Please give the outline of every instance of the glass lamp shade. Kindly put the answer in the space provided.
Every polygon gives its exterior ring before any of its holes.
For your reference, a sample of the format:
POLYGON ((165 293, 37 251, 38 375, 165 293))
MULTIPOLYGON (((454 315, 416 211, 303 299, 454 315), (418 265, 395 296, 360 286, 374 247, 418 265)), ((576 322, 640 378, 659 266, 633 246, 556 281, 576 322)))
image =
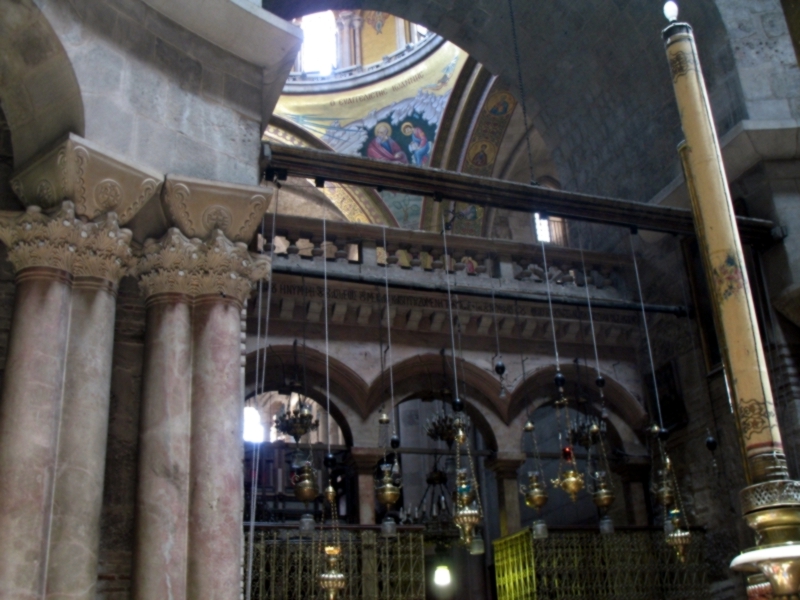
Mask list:
POLYGON ((451 581, 451 576, 450 571, 447 565, 440 565, 436 567, 434 575, 434 584, 438 586, 443 587, 450 585, 451 581))
POLYGON ((472 539, 470 546, 469 551, 471 555, 481 555, 485 554, 485 543, 482 535, 475 535, 472 539))
POLYGON ((544 520, 538 520, 533 523, 532 527, 533 533, 533 538, 541 540, 547 538, 549 534, 547 526, 544 520))
POLYGON ((600 534, 614 534, 614 524, 611 518, 607 516, 605 516, 600 520, 599 524, 600 534))
POLYGON ((666 18, 669 22, 677 21, 679 13, 679 9, 677 3, 671 0, 670 0, 664 4, 663 12, 666 18))
POLYGON ((397 536, 397 524, 392 518, 387 516, 381 523, 381 535, 386 538, 395 537, 397 536))
POLYGON ((310 514, 305 514, 300 517, 299 528, 301 535, 312 535, 314 531, 315 527, 315 522, 313 516, 310 514))

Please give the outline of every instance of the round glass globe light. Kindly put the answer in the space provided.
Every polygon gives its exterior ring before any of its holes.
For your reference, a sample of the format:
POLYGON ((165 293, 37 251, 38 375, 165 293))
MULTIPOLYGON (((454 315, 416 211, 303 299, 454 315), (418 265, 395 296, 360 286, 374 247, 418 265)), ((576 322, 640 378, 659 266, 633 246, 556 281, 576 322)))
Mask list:
POLYGON ((672 0, 668 0, 664 5, 663 11, 665 16, 668 21, 673 22, 677 20, 679 13, 679 9, 677 3, 672 0))
POLYGON ((445 565, 440 565, 436 567, 434 575, 434 583, 438 586, 444 587, 450 585, 451 581, 451 576, 449 568, 445 565))

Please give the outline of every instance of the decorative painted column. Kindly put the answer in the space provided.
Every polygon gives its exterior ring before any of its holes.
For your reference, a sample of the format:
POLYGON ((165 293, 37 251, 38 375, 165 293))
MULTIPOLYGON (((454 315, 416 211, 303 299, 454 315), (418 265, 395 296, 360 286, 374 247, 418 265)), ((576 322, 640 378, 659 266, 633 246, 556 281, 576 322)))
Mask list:
POLYGON ((116 213, 110 213, 95 222, 76 224, 81 236, 75 261, 66 369, 64 381, 64 399, 60 427, 47 577, 46 596, 47 600, 93 600, 95 596, 107 441, 117 284, 130 266, 132 256, 130 248, 131 231, 119 228, 116 213))
POLYGON ((735 558, 731 566, 735 569, 760 571, 769 579, 775 595, 796 595, 800 586, 800 483, 789 479, 768 373, 735 217, 710 106, 691 27, 687 24, 677 22, 677 7, 673 1, 665 4, 665 13, 672 22, 663 32, 667 55, 686 142, 680 150, 692 202, 695 224, 709 284, 714 300, 714 313, 732 402, 735 412, 749 485, 741 491, 742 510, 748 523, 756 532, 758 547, 735 558))
POLYGON ((494 472, 496 478, 498 491, 498 502, 500 510, 500 530, 503 537, 514 534, 521 529, 521 518, 518 470, 525 461, 525 457, 521 455, 511 455, 499 454, 486 462, 486 468, 494 472))
POLYGON ((268 189, 226 185, 184 178, 167 178, 164 201, 166 212, 180 228, 171 228, 161 240, 147 240, 136 269, 148 306, 140 451, 140 472, 134 566, 134 599, 141 600, 156 598, 238 600, 241 586, 243 482, 242 463, 243 388, 241 374, 241 312, 254 282, 269 275, 268 259, 249 253, 243 240, 252 238, 267 204, 268 189))

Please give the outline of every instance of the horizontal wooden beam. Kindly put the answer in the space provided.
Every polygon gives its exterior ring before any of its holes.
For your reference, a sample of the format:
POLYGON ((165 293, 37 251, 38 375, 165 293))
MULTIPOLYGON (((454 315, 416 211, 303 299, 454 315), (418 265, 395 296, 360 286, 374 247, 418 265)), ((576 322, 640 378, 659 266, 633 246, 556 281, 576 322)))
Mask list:
MULTIPOLYGON (((585 194, 470 175, 449 171, 390 163, 372 159, 326 151, 268 143, 264 143, 262 168, 280 176, 290 175, 396 191, 431 197, 438 200, 456 200, 488 207, 494 207, 529 213, 535 211, 571 219, 685 235, 695 235, 693 218, 690 210, 585 194)), ((759 245, 770 245, 781 238, 774 235, 774 224, 767 220, 744 217, 737 217, 742 242, 759 245)))

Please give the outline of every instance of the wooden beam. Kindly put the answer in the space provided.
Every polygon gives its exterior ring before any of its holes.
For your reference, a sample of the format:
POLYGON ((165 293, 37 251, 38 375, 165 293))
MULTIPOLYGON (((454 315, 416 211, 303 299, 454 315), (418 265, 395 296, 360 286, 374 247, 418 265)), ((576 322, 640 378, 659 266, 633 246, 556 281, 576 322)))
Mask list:
MULTIPOLYGON (((553 189, 435 169, 396 164, 361 157, 305 148, 265 143, 262 167, 281 176, 289 175, 404 192, 444 200, 457 200, 484 206, 524 212, 538 212, 571 219, 685 235, 695 235, 691 210, 553 189)), ((782 238, 773 236, 774 224, 768 220, 743 217, 737 217, 742 242, 760 245, 769 245, 782 238)))

